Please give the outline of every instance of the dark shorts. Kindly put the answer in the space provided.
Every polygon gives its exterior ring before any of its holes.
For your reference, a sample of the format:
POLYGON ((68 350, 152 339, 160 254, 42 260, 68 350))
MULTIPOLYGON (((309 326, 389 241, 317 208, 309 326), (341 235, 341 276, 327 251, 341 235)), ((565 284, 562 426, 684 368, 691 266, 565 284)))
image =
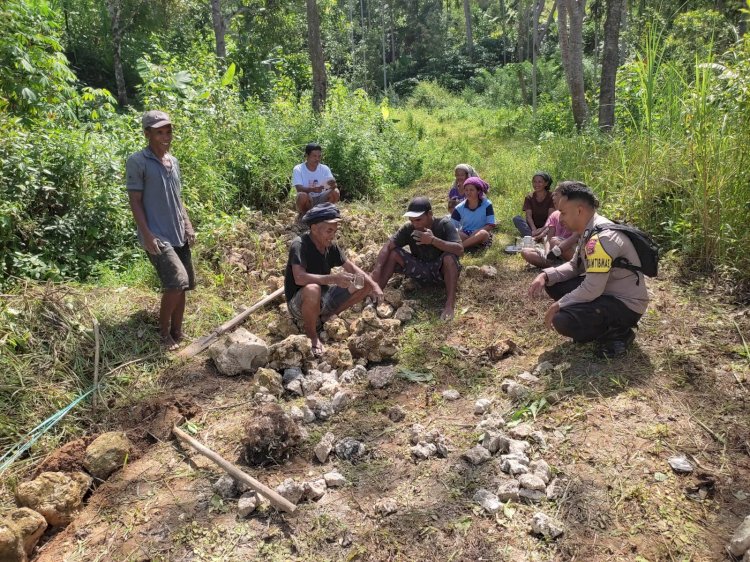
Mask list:
POLYGON ((181 247, 176 248, 167 243, 159 241, 159 247, 162 253, 158 255, 147 254, 159 277, 161 284, 163 290, 190 290, 195 288, 195 277, 189 245, 186 243, 181 247))
MULTIPOLYGON (((331 316, 351 295, 348 289, 336 286, 321 286, 320 316, 331 316)), ((299 290, 287 303, 287 307, 292 317, 302 322, 302 314, 301 310, 303 294, 303 290, 299 290)))
POLYGON ((459 273, 461 269, 461 265, 458 257, 453 254, 448 253, 444 253, 437 259, 429 262, 418 260, 411 253, 400 247, 396 247, 395 250, 404 260, 404 266, 396 266, 395 272, 404 274, 407 277, 412 278, 422 283, 431 284, 435 284, 443 282, 444 278, 442 273, 443 257, 448 256, 455 260, 459 273))
MULTIPOLYGON (((492 244, 494 236, 494 232, 488 231, 489 235, 488 239, 482 243, 471 247, 466 249, 467 252, 483 250, 489 248, 492 244)), ((470 232, 463 230, 462 232, 467 236, 471 236, 475 231, 470 232)))
POLYGON ((309 192, 308 194, 311 199, 313 207, 325 202, 329 201, 331 194, 333 190, 331 189, 324 189, 321 193, 309 192))

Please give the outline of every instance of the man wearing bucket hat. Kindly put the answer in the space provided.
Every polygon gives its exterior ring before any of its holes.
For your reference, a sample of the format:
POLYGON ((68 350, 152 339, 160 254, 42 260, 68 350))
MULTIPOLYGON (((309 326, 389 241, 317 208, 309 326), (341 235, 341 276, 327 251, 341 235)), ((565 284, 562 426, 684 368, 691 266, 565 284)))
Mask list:
POLYGON ((342 220, 339 209, 333 204, 326 202, 314 207, 305 213, 301 221, 311 229, 291 242, 285 276, 285 295, 289 312, 295 320, 302 323, 304 332, 311 340, 313 355, 320 356, 325 350, 318 337, 318 332, 323 323, 334 315, 342 312, 362 300, 371 293, 378 297, 382 296, 382 290, 374 280, 347 258, 344 252, 335 242, 338 225, 342 220), (333 267, 342 267, 344 271, 339 273, 331 273, 333 267))
POLYGON ((425 197, 414 197, 403 216, 409 218, 409 223, 404 225, 388 240, 379 253, 372 277, 383 288, 394 273, 401 273, 420 282, 429 284, 444 283, 446 291, 446 301, 441 316, 441 320, 451 320, 454 315, 455 301, 458 278, 460 271, 459 257, 463 255, 464 249, 458 232, 449 217, 434 219, 430 200, 425 197), (409 246, 409 252, 403 247, 409 246))
POLYGON ((126 187, 128 192, 130 207, 136 223, 138 238, 159 276, 162 288, 159 322, 161 343, 167 351, 176 349, 183 336, 182 325, 186 301, 186 291, 195 288, 195 279, 189 246, 195 243, 195 233, 181 197, 181 180, 179 162, 169 152, 172 140, 172 125, 169 115, 161 111, 151 110, 142 115, 142 127, 148 144, 146 148, 131 155, 126 162, 126 187))

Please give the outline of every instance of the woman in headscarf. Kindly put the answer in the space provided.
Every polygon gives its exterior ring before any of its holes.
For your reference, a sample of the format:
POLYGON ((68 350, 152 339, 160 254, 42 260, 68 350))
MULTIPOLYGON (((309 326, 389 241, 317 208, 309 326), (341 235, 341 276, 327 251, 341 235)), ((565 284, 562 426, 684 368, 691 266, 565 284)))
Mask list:
POLYGON ((455 180, 449 191, 448 198, 448 208, 450 213, 454 209, 457 204, 465 199, 463 185, 466 179, 470 177, 476 177, 477 175, 473 167, 467 164, 458 164, 454 170, 455 180))
POLYGON ((546 172, 540 171, 535 173, 532 179, 532 185, 533 191, 525 197, 523 208, 526 217, 519 216, 513 217, 513 222, 521 236, 538 236, 543 228, 549 216, 555 209, 550 190, 552 182, 552 177, 546 172))
POLYGON ((451 214, 451 219, 458 230, 465 250, 480 249, 490 247, 493 237, 492 232, 495 226, 495 218, 492 203, 486 196, 490 186, 479 177, 474 176, 466 179, 463 184, 466 198, 454 208, 451 214))

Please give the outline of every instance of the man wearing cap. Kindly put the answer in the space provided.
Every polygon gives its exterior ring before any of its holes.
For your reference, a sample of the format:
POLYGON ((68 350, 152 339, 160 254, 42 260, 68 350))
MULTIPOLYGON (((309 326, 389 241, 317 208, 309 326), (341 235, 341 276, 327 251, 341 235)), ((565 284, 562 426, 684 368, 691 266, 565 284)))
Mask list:
POLYGON ((311 229, 291 242, 285 276, 285 295, 289 312, 294 319, 302 323, 304 332, 311 340, 313 354, 318 357, 325 350, 318 337, 319 326, 334 315, 342 312, 363 299, 370 293, 381 296, 383 291, 372 278, 346 258, 344 251, 334 242, 341 216, 338 208, 333 204, 325 202, 307 211, 301 221, 311 229), (342 267, 345 271, 335 274, 330 273, 333 267, 342 267))
POLYGON ((300 219, 310 209, 323 202, 337 203, 340 199, 340 193, 337 187, 335 179, 329 167, 321 163, 322 155, 322 147, 318 144, 310 143, 305 146, 305 162, 293 167, 292 184, 297 191, 296 204, 300 219))
POLYGON ((195 242, 195 233, 181 197, 181 183, 179 163, 169 152, 172 139, 172 126, 169 116, 161 111, 147 111, 142 118, 142 126, 149 146, 131 155, 126 162, 126 184, 130 205, 137 227, 138 238, 159 276, 163 291, 161 301, 159 322, 161 343, 168 350, 175 350, 183 337, 182 326, 186 300, 186 290, 194 289, 195 281, 191 258, 190 245, 195 242))
POLYGON ((459 257, 465 253, 460 236, 449 217, 434 219, 430 200, 425 197, 416 197, 411 200, 404 216, 408 218, 410 222, 399 229, 382 248, 378 256, 372 277, 382 289, 394 273, 400 273, 424 283, 445 283, 447 298, 441 316, 441 320, 450 320, 454 317, 455 299, 460 268, 459 257), (410 252, 403 249, 408 245, 410 252))

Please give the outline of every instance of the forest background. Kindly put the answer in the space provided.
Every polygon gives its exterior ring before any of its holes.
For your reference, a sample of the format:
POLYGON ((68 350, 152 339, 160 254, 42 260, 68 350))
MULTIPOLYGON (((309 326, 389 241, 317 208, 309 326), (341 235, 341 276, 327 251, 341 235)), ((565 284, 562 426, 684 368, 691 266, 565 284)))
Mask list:
MULTIPOLYGON (((269 212, 291 203, 289 178, 306 142, 318 141, 348 200, 383 200, 416 181, 449 186, 455 164, 469 161, 489 183, 502 231, 511 232, 510 217, 517 214, 535 168, 549 169, 555 179, 581 178, 600 194, 607 217, 627 220, 652 233, 670 259, 686 276, 700 275, 720 283, 724 291, 745 299, 750 278, 750 232, 745 225, 750 209, 750 41, 745 33, 749 6, 740 0, 637 1, 615 0, 421 0, 377 2, 362 0, 74 0, 6 0, 0 7, 0 288, 14 294, 27 280, 82 283, 106 287, 153 282, 153 275, 137 242, 124 188, 124 159, 144 144, 139 117, 144 108, 168 110, 175 124, 174 154, 180 159, 186 203, 198 231, 204 257, 255 210, 269 212)), ((0 301, 0 345, 5 374, 0 429, 3 445, 12 443, 44 415, 69 402, 79 386, 73 379, 56 395, 22 415, 14 403, 34 367, 32 322, 10 301, 0 301)))

